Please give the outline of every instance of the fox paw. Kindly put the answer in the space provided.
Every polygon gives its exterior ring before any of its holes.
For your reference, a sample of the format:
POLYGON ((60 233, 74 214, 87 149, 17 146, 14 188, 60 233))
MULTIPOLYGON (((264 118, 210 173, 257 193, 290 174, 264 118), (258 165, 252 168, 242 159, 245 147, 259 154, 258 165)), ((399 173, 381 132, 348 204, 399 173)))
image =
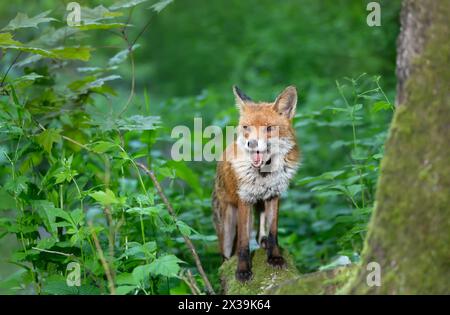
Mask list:
POLYGON ((236 271, 236 279, 241 282, 245 282, 249 281, 252 277, 252 272, 249 270, 238 271, 240 270, 236 271))
POLYGON ((286 267, 286 263, 285 259, 281 256, 270 256, 267 261, 269 265, 270 265, 276 268, 281 268, 286 267))

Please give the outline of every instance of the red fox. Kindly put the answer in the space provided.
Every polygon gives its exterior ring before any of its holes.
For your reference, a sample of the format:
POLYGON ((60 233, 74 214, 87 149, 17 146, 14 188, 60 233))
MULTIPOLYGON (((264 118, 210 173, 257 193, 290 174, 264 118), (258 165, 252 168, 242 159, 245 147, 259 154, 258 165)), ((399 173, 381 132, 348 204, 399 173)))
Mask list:
POLYGON ((236 277, 239 281, 249 281, 252 277, 249 243, 253 218, 252 213, 252 206, 259 214, 259 227, 257 239, 261 247, 265 248, 267 253, 267 261, 270 265, 280 268, 284 266, 285 262, 278 244, 278 219, 279 197, 287 188, 299 165, 300 153, 292 123, 296 108, 297 100, 297 92, 294 86, 287 87, 276 99, 273 103, 265 102, 254 102, 235 85, 233 90, 240 113, 239 125, 237 131, 237 139, 227 147, 218 163, 212 200, 213 215, 221 253, 224 259, 228 259, 237 252, 238 258, 236 277))

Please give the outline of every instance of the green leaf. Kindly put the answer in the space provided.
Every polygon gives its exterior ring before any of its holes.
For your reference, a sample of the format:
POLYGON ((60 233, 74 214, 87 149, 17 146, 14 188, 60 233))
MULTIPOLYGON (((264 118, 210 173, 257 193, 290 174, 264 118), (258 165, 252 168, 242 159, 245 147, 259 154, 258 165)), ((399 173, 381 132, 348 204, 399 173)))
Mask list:
POLYGON ((59 142, 61 141, 61 137, 58 130, 49 128, 44 131, 38 135, 36 136, 36 140, 38 144, 39 144, 43 147, 45 151, 51 154, 51 151, 53 143, 59 142))
POLYGON ((52 275, 47 278, 43 285, 42 292, 43 294, 60 295, 96 295, 100 294, 99 289, 95 287, 90 285, 72 286, 68 286, 66 282, 66 278, 60 275, 52 275))
POLYGON ((35 81, 37 79, 45 77, 42 75, 37 74, 33 72, 26 75, 24 75, 18 78, 13 81, 15 84, 13 85, 18 85, 16 84, 25 81, 35 81))
POLYGON ((111 10, 115 10, 133 7, 141 3, 148 1, 149 0, 122 0, 117 2, 108 8, 111 10))
POLYGON ((164 9, 170 4, 174 1, 172 0, 162 0, 164 1, 160 1, 151 6, 150 8, 156 12, 159 13, 164 9))
POLYGON ((133 281, 138 284, 143 283, 149 278, 150 272, 149 270, 150 266, 149 264, 145 265, 141 265, 134 268, 132 272, 133 281))
POLYGON ((78 29, 84 31, 89 30, 106 29, 121 28, 129 26, 128 24, 120 23, 105 23, 93 22, 89 22, 78 26, 74 26, 78 29))
POLYGON ((55 223, 56 217, 56 213, 57 209, 52 202, 45 200, 35 200, 30 202, 34 209, 35 208, 38 214, 41 218, 48 232, 49 232, 54 235, 58 234, 57 233, 57 227, 55 223))
POLYGON ((50 12, 51 11, 46 11, 40 14, 39 14, 32 18, 28 17, 28 15, 23 13, 18 13, 14 19, 9 22, 7 26, 2 29, 3 31, 20 29, 21 28, 37 28, 38 24, 45 23, 52 21, 56 21, 56 19, 47 16, 50 12))
MULTIPOLYGON (((7 192, 6 187, 2 187, 4 188, 0 188, 0 210, 13 209, 16 205, 14 198, 7 192)), ((23 184, 27 185, 25 181, 23 184)))
POLYGON ((160 214, 162 210, 162 206, 160 205, 156 205, 158 206, 142 207, 136 207, 130 208, 125 211, 128 213, 136 213, 140 215, 146 215, 155 217, 159 215, 160 214))
POLYGON ((69 182, 79 173, 75 170, 73 170, 62 168, 60 171, 60 173, 55 174, 54 177, 56 179, 55 183, 58 184, 62 183, 65 181, 69 182))
POLYGON ((55 58, 55 56, 51 51, 40 48, 34 47, 29 47, 14 45, 6 45, 0 44, 0 47, 2 47, 5 49, 10 49, 22 51, 39 55, 50 58, 55 58))
POLYGON ((181 268, 180 268, 179 264, 183 262, 175 256, 173 255, 165 255, 167 256, 160 257, 158 258, 149 265, 148 270, 151 274, 164 276, 167 277, 177 277, 178 273, 179 272, 181 268))
POLYGON ((351 155, 352 159, 357 160, 367 160, 368 158, 367 151, 359 147, 355 148, 357 149, 352 150, 351 155))
POLYGON ((96 79, 96 80, 87 84, 86 88, 90 88, 101 87, 105 82, 119 79, 122 77, 119 75, 110 75, 105 77, 104 77, 96 79))
POLYGON ((133 285, 135 286, 139 284, 140 283, 136 282, 132 274, 127 272, 122 272, 124 273, 120 273, 116 278, 116 281, 117 285, 133 285))
POLYGON ((51 26, 45 28, 41 34, 41 36, 34 40, 28 42, 29 46, 37 46, 52 47, 56 47, 61 42, 65 42, 71 36, 75 34, 79 31, 75 28, 70 26, 65 26, 57 28, 51 26))
POLYGON ((115 204, 124 204, 126 200, 126 197, 116 197, 114 193, 114 192, 109 189, 106 189, 106 191, 97 191, 89 194, 91 197, 104 206, 114 205, 115 204))
POLYGON ((5 184, 4 189, 10 193, 16 195, 18 195, 23 192, 27 192, 28 190, 28 184, 29 180, 27 177, 23 176, 19 176, 12 179, 11 179, 5 184))
POLYGON ((97 88, 103 86, 105 82, 122 78, 118 75, 112 75, 100 78, 95 77, 97 76, 91 75, 93 76, 87 76, 80 80, 78 80, 71 82, 68 86, 71 90, 81 92, 88 91, 86 90, 97 88))
POLYGON ((110 151, 117 148, 117 144, 111 142, 103 141, 99 141, 95 143, 91 147, 93 151, 97 153, 104 153, 108 151, 110 151))
POLYGON ((379 153, 372 155, 372 158, 376 160, 379 160, 383 158, 383 154, 382 153, 379 153))
POLYGON ((87 24, 95 22, 100 20, 109 19, 116 17, 122 16, 123 14, 119 12, 112 12, 108 10, 108 9, 101 5, 98 6, 94 8, 82 7, 81 8, 81 21, 83 24, 87 24))
POLYGON ((362 109, 363 107, 363 105, 361 104, 357 104, 353 106, 351 106, 352 111, 355 112, 356 112, 362 109))
POLYGON ((140 131, 145 130, 153 130, 158 128, 160 123, 160 116, 149 116, 136 115, 122 119, 118 119, 116 122, 118 129, 123 130, 138 130, 140 131))
POLYGON ((121 258, 119 259, 132 257, 134 259, 138 259, 147 260, 154 257, 157 247, 156 242, 152 241, 148 241, 150 242, 147 242, 143 245, 137 242, 131 242, 127 243, 128 245, 128 249, 126 249, 124 253, 119 257, 121 258))
POLYGON ((352 197, 359 193, 364 189, 364 185, 357 184, 355 185, 346 186, 347 190, 352 197))
POLYGON ((389 103, 385 101, 378 101, 372 105, 371 112, 374 113, 378 112, 382 110, 388 110, 392 108, 392 105, 389 103))
MULTIPOLYGON (((190 236, 191 240, 201 240, 207 242, 212 242, 217 241, 217 235, 213 234, 209 235, 198 234, 194 234, 190 236)), ((181 237, 180 240, 181 242, 185 242, 184 241, 181 237)))
POLYGON ((193 231, 191 227, 189 226, 184 222, 180 220, 177 220, 176 224, 180 231, 184 236, 190 236, 192 231, 193 231))
POLYGON ((325 109, 331 110, 335 112, 349 112, 349 109, 348 108, 338 107, 328 107, 325 109))
MULTIPOLYGON (((130 51, 128 48, 119 52, 111 58, 109 59, 108 64, 110 66, 112 66, 117 65, 121 63, 126 59, 130 52, 130 51)), ((140 46, 139 44, 136 44, 132 46, 131 51, 133 51, 137 48, 141 47, 140 46)))
POLYGON ((8 33, 0 33, 0 45, 15 45, 19 46, 23 44, 18 41, 14 40, 12 34, 8 33))
POLYGON ((131 292, 136 289, 136 286, 130 285, 125 285, 121 286, 118 286, 116 289, 116 294, 119 295, 125 295, 131 292))
POLYGON ((7 289, 11 291, 11 293, 15 293, 20 290, 23 290, 23 286, 32 282, 33 281, 31 277, 30 276, 31 274, 29 270, 21 268, 10 275, 0 280, 0 288, 5 289, 7 289))
POLYGON ((52 236, 52 237, 47 238, 39 240, 36 247, 40 249, 48 249, 54 246, 58 240, 57 239, 57 238, 52 236))
POLYGON ((154 205, 154 194, 151 192, 146 193, 148 194, 138 194, 134 196, 134 197, 139 204, 142 205, 154 205))
POLYGON ((336 171, 332 171, 326 172, 320 175, 320 178, 323 179, 330 180, 335 178, 344 173, 345 173, 345 170, 338 170, 336 171))
POLYGON ((51 51, 57 59, 73 59, 77 60, 88 61, 90 58, 90 52, 91 48, 89 47, 84 46, 80 47, 67 47, 52 49, 51 51))
POLYGON ((116 70, 117 68, 117 66, 112 66, 114 67, 104 67, 106 68, 100 67, 78 67, 77 70, 78 72, 83 73, 97 73, 109 71, 116 70))
MULTIPOLYGON (((90 47, 71 47, 57 48, 49 50, 36 47, 32 47, 15 45, 6 45, 0 43, 0 47, 2 47, 5 49, 10 49, 17 50, 34 54, 43 56, 43 57, 55 59, 73 59, 85 61, 88 61, 90 57, 90 47)), ((37 60, 32 60, 33 62, 37 60)))
POLYGON ((157 249, 157 245, 155 241, 151 241, 147 242, 141 246, 142 251, 146 254, 150 254, 155 252, 157 249))
POLYGON ((84 211, 81 209, 74 209, 70 214, 71 219, 72 217, 73 224, 77 225, 81 224, 85 216, 84 211))
POLYGON ((305 177, 298 180, 297 183, 298 184, 302 185, 307 184, 313 182, 324 180, 333 180, 337 177, 345 173, 345 170, 338 170, 336 171, 331 171, 323 173, 321 175, 313 177, 305 177))

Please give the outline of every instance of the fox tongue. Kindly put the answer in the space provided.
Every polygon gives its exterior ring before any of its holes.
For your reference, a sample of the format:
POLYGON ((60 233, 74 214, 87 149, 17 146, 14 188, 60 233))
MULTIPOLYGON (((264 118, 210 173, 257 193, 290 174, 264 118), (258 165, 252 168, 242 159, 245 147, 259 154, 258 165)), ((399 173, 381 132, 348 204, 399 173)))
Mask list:
POLYGON ((251 154, 251 158, 252 162, 253 165, 258 167, 259 166, 262 164, 263 154, 259 152, 255 152, 251 154))

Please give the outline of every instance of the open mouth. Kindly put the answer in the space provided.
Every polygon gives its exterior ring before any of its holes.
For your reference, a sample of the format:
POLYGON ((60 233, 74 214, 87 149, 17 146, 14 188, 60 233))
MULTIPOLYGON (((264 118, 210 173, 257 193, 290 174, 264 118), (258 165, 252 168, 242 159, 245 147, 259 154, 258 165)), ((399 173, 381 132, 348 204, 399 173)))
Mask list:
POLYGON ((260 168, 263 164, 264 163, 265 153, 264 153, 260 151, 254 151, 250 153, 251 161, 252 166, 256 168, 260 168))

